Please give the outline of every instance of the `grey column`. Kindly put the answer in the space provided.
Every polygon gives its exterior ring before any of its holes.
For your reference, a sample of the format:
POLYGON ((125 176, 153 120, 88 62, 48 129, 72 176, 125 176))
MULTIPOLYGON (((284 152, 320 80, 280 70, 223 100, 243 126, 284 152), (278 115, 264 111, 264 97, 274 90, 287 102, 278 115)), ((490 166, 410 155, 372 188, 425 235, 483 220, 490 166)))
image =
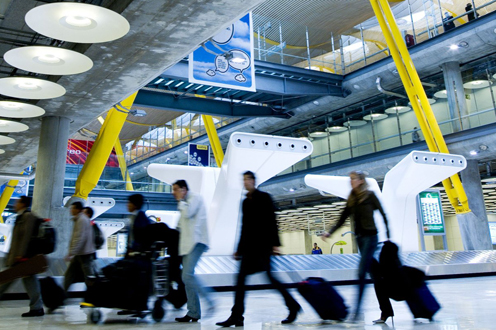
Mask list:
POLYGON ((484 201, 478 164, 477 160, 467 160, 467 168, 461 172, 461 177, 464 189, 468 197, 469 206, 472 212, 457 215, 459 226, 464 247, 465 250, 492 250, 493 248, 488 223, 486 210, 484 201))
POLYGON ((458 62, 448 62, 441 65, 448 98, 448 105, 451 119, 458 118, 457 120, 453 122, 453 128, 454 132, 470 128, 469 118, 462 119, 458 119, 468 114, 468 112, 460 67, 458 62))
POLYGON ((32 210, 41 217, 50 219, 57 232, 57 243, 55 252, 50 255, 50 257, 58 258, 66 255, 70 236, 71 224, 68 210, 63 207, 63 192, 69 131, 70 120, 66 117, 47 116, 42 119, 41 131, 40 138, 37 161, 32 210))

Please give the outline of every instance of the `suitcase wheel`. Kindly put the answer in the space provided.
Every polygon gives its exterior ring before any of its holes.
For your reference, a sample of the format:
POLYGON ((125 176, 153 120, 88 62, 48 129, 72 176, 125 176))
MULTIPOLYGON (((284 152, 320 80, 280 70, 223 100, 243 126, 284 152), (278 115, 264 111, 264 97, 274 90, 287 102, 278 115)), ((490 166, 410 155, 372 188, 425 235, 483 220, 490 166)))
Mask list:
POLYGON ((92 323, 97 324, 102 321, 102 312, 98 309, 93 309, 90 314, 90 319, 92 323))
POLYGON ((154 321, 158 323, 159 322, 164 318, 165 314, 165 310, 162 305, 162 300, 158 299, 155 302, 154 307, 152 311, 152 317, 154 321))

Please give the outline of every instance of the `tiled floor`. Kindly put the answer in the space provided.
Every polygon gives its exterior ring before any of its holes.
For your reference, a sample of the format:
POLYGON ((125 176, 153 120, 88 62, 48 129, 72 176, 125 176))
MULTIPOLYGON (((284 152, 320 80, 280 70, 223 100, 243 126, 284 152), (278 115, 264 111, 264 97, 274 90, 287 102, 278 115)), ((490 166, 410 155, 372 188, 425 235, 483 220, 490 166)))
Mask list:
MULTIPOLYGON (((356 323, 322 323, 315 312, 297 292, 292 291, 304 309, 294 324, 281 326, 280 321, 287 316, 287 312, 279 295, 273 291, 252 291, 248 293, 244 330, 251 330, 271 329, 282 330, 359 329, 404 329, 427 330, 496 329, 496 278, 489 277, 470 278, 430 281, 429 287, 443 307, 435 317, 435 321, 429 324, 427 320, 420 320, 424 323, 414 322, 405 302, 392 302, 395 310, 394 327, 390 319, 386 325, 372 325, 372 320, 377 319, 380 315, 373 290, 370 285, 365 294, 363 321, 356 323)), ((40 329, 89 329, 97 326, 88 321, 86 311, 80 309, 77 300, 71 300, 69 305, 54 314, 38 318, 23 319, 19 315, 27 310, 28 301, 0 301, 0 329, 31 330, 40 329)), ((172 330, 211 330, 218 329, 214 322, 223 321, 229 316, 233 298, 232 292, 212 293, 216 303, 216 311, 211 315, 204 317, 200 324, 181 324, 174 322, 174 318, 185 315, 186 309, 176 310, 167 304, 167 313, 163 321, 157 324, 148 317, 140 321, 117 315, 115 310, 103 309, 105 316, 104 329, 159 329, 166 328, 172 330)), ((345 299, 348 305, 353 302, 356 288, 352 286, 340 286, 336 288, 345 299)))

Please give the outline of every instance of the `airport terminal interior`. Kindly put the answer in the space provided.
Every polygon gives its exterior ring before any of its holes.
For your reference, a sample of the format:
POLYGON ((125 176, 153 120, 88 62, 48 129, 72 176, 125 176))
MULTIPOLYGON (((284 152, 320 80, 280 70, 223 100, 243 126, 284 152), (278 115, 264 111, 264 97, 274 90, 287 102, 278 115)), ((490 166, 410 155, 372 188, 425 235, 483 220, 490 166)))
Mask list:
MULTIPOLYGON (((231 313, 239 264, 234 258, 241 229, 244 171, 254 171, 259 189, 272 195, 280 241, 280 254, 272 257, 273 272, 303 307, 294 323, 281 324, 288 311, 263 274, 250 275, 244 326, 249 330, 294 328, 379 329, 495 329, 496 279, 496 159, 496 0, 240 0, 0 0, 0 260, 6 261, 18 213, 15 204, 23 196, 32 197, 32 211, 41 218, 48 219, 58 235, 54 252, 46 255, 49 266, 39 277, 51 276, 61 285, 68 263, 64 260, 72 230, 70 205, 79 200, 96 211, 92 219, 106 238, 94 262, 99 270, 125 256, 131 236, 128 197, 140 193, 144 198, 143 210, 151 221, 175 228, 181 215, 171 185, 182 178, 188 182, 190 191, 205 201, 210 244, 194 271, 216 303, 197 323, 182 324, 174 321, 186 312, 164 301, 162 318, 152 313, 138 317, 117 315, 118 309, 79 305, 85 298, 85 282, 74 284, 64 307, 42 317, 20 318, 28 310, 29 300, 20 280, 0 300, 0 329, 130 328, 213 329, 231 313), (327 239, 321 237, 337 225, 352 190, 350 172, 365 173, 368 189, 374 192, 388 217, 389 239, 398 245, 402 264, 425 271, 428 287, 442 308, 430 319, 416 318, 405 301, 393 301, 394 317, 383 324, 373 324, 381 315, 372 280, 368 277, 361 313, 338 321, 323 321, 311 305, 298 291, 299 283, 309 277, 320 277, 334 285, 352 316, 357 290, 360 255, 353 222, 349 219, 327 239)), ((374 214, 379 240, 376 258, 388 237, 380 212, 374 214)), ((149 298, 150 311, 161 294, 158 288, 149 298)), ((167 256, 167 249, 161 249, 159 259, 167 256)))

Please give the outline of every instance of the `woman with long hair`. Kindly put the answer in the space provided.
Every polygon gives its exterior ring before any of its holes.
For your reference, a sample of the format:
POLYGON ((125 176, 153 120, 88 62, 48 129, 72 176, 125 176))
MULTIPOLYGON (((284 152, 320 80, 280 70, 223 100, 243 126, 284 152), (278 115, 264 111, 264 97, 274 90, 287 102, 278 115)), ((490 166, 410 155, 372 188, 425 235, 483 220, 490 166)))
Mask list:
POLYGON ((385 213, 377 197, 372 191, 368 190, 368 186, 366 182, 366 175, 361 171, 352 171, 350 175, 352 189, 347 201, 345 209, 343 210, 337 223, 329 232, 323 235, 323 239, 332 235, 336 230, 342 226, 347 218, 351 215, 352 221, 352 225, 355 233, 359 251, 361 256, 358 270, 359 288, 354 318, 355 321, 360 312, 360 308, 365 285, 365 276, 370 270, 374 254, 377 248, 378 242, 378 231, 374 221, 374 211, 378 209, 384 220, 386 227, 388 240, 389 238, 389 232, 387 220, 385 213))

